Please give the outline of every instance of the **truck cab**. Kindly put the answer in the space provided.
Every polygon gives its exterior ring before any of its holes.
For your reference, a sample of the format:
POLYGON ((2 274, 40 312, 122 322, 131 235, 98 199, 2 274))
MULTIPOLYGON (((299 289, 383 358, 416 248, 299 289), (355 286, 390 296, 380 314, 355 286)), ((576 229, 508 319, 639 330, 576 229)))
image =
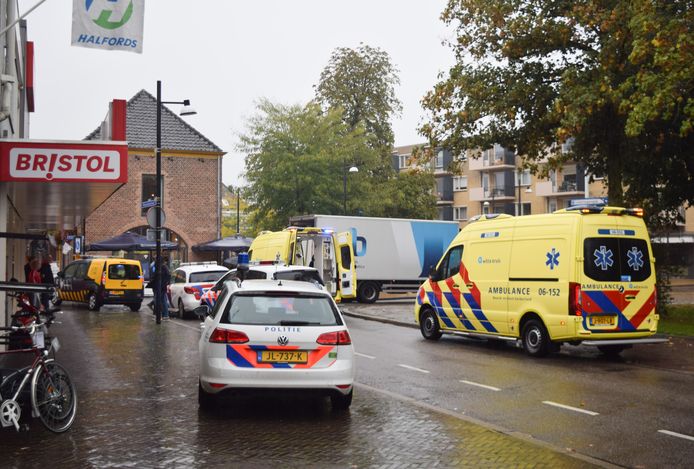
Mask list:
POLYGON ((306 227, 290 227, 279 232, 263 231, 254 240, 249 249, 249 261, 274 261, 284 263, 288 265, 297 265, 311 267, 317 269, 327 289, 336 300, 351 299, 356 297, 356 271, 351 232, 336 233, 332 230, 324 228, 306 227))

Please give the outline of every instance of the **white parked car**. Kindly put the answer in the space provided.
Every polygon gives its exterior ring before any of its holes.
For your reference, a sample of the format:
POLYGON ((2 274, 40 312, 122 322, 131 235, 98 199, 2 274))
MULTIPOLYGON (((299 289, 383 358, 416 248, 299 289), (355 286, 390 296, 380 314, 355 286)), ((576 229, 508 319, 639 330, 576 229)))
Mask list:
POLYGON ((226 283, 213 310, 205 318, 199 343, 200 368, 199 375, 199 403, 202 408, 213 408, 219 394, 249 392, 260 389, 283 391, 317 392, 330 396, 333 409, 347 409, 352 403, 354 376, 354 351, 346 324, 330 293, 321 286, 309 282, 282 280, 249 280, 238 282, 232 280, 226 283))
POLYGON ((226 267, 220 266, 215 263, 183 263, 171 275, 171 282, 169 286, 169 292, 171 297, 172 311, 176 311, 178 316, 182 318, 186 317, 189 312, 191 312, 200 305, 202 295, 213 286, 216 281, 229 271, 226 267))
MULTIPOLYGON (((269 279, 284 280, 291 280, 312 282, 324 286, 323 282, 317 269, 310 267, 269 263, 251 264, 244 274, 244 279, 249 280, 269 279)), ((207 305, 212 309, 226 282, 238 277, 238 273, 237 269, 232 269, 223 276, 210 288, 201 296, 201 305, 207 305)))

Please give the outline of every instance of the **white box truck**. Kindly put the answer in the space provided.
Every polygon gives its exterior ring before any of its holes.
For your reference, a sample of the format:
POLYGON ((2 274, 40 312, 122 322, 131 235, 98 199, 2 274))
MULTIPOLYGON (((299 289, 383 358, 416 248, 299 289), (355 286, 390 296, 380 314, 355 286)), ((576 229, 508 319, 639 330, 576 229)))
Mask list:
POLYGON ((458 223, 449 221, 321 215, 307 215, 290 218, 291 226, 313 227, 351 233, 356 263, 357 291, 357 298, 360 302, 373 303, 379 298, 380 292, 397 293, 416 292, 421 282, 427 278, 431 267, 434 267, 450 243, 459 231, 458 223))

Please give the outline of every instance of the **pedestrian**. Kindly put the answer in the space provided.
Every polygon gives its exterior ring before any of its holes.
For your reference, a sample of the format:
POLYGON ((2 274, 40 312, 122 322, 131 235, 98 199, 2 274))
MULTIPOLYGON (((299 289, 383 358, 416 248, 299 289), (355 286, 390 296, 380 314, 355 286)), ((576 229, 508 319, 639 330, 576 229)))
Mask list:
MULTIPOLYGON (((27 283, 36 284, 41 284, 42 282, 40 270, 41 266, 40 261, 36 257, 32 257, 31 261, 29 263, 29 271, 27 277, 27 283)), ((42 308, 40 297, 38 293, 31 293, 31 301, 32 305, 38 309, 42 308)))
POLYGON ((162 320, 168 320, 169 318, 168 297, 167 292, 171 277, 168 265, 168 257, 163 257, 161 264, 160 271, 155 273, 155 281, 159 279, 160 282, 158 291, 155 284, 155 289, 156 301, 158 301, 162 320))
POLYGON ((146 288, 152 289, 152 299, 147 305, 152 311, 154 314, 154 302, 156 297, 155 282, 155 269, 156 265, 154 259, 148 264, 148 282, 146 288))
POLYGON ((26 258, 26 262, 24 266, 25 279, 25 283, 30 283, 29 280, 29 275, 31 271, 31 266, 30 268, 31 263, 35 258, 35 256, 31 256, 27 255, 26 258))
MULTIPOLYGON (((41 279, 41 283, 53 286, 54 284, 54 279, 53 272, 51 267, 52 257, 48 254, 42 258, 40 270, 41 279)), ((48 311, 50 304, 51 293, 46 292, 41 294, 41 303, 43 306, 44 311, 48 311)))

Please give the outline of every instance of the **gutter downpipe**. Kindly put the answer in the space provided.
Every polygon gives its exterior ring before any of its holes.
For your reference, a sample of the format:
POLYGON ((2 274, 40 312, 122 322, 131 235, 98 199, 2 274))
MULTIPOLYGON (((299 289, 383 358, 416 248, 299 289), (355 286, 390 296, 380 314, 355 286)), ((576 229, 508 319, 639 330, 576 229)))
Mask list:
MULTIPOLYGON (((2 87, 0 102, 0 122, 12 116, 11 104, 12 106, 12 96, 17 80, 15 65, 17 41, 16 32, 13 27, 7 26, 3 30, 5 34, 3 39, 6 46, 6 56, 0 80, 2 87)), ((16 17, 15 1, 10 0, 6 1, 7 23, 14 25, 19 21, 16 17)), ((10 120, 10 125, 13 125, 12 120, 10 120)))

